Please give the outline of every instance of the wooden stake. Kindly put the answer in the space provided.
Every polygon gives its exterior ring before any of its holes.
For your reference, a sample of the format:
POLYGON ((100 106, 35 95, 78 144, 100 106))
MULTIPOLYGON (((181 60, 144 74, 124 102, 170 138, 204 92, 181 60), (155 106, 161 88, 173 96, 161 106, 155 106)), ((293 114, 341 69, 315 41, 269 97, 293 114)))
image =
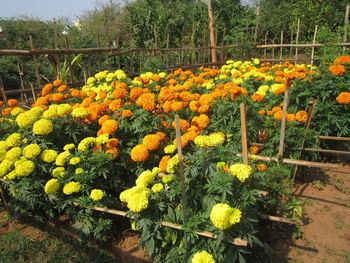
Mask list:
POLYGON ((36 99, 34 87, 33 83, 30 83, 32 94, 34 102, 35 103, 36 103, 36 99))
POLYGON ((0 183, 0 193, 2 201, 4 206, 4 210, 7 211, 8 211, 8 206, 5 196, 4 191, 0 183))
POLYGON ((87 83, 87 75, 86 71, 83 71, 84 80, 85 86, 87 83))
MULTIPOLYGON (((296 40, 296 44, 298 44, 299 39, 300 23, 300 19, 297 20, 297 25, 296 40)), ((297 61, 298 57, 298 49, 296 46, 295 53, 295 58, 297 61)))
POLYGON ((183 171, 183 159, 182 150, 181 137, 180 126, 179 117, 176 113, 175 117, 176 133, 177 147, 179 163, 179 169, 181 184, 182 197, 183 205, 183 215, 184 221, 186 220, 188 216, 187 205, 186 188, 185 183, 185 177, 183 171))
MULTIPOLYGON (((41 86, 41 78, 39 72, 39 67, 36 55, 32 54, 34 55, 32 55, 35 68, 35 73, 37 81, 37 85, 40 86, 41 86)), ((29 42, 31 50, 34 50, 34 46, 32 36, 33 35, 29 35, 29 42)))
MULTIPOLYGON (((281 45, 280 49, 280 61, 281 59, 280 65, 282 62, 283 52, 283 48, 281 45)), ((281 31, 281 44, 282 46, 283 44, 283 31, 281 31)))
POLYGON ((6 97, 4 85, 1 76, 0 79, 0 86, 1 92, 3 99, 5 102, 6 104, 7 102, 7 97, 6 97))
POLYGON ((254 43, 256 43, 258 34, 259 21, 260 15, 260 5, 258 5, 256 9, 256 23, 254 33, 254 43))
MULTIPOLYGON (((23 74, 24 76, 23 69, 23 68, 18 62, 17 66, 20 80, 20 88, 23 92, 25 87, 24 88, 23 74)), ((21 100, 23 101, 25 100, 27 105, 29 105, 29 101, 28 100, 27 95, 24 91, 22 94, 21 92, 21 100)))
POLYGON ((325 136, 317 136, 319 139, 332 140, 348 141, 350 141, 350 137, 341 137, 325 136))
MULTIPOLYGON (((347 37, 348 31, 347 33, 348 29, 349 17, 350 4, 349 3, 346 7, 345 15, 344 24, 344 29, 343 42, 346 43, 347 41, 347 37)), ((346 48, 346 47, 344 45, 343 50, 344 52, 346 48)))
POLYGON ((213 14, 211 0, 208 0, 208 9, 209 23, 210 37, 211 55, 211 61, 215 63, 217 62, 217 54, 215 36, 215 28, 213 14))
POLYGON ((303 222, 301 220, 297 220, 281 217, 274 216, 263 214, 258 214, 260 218, 271 221, 285 223, 290 224, 303 225, 303 222))
MULTIPOLYGON (((315 47, 312 47, 311 56, 311 65, 315 64, 314 63, 314 57, 315 47)), ((316 25, 315 28, 313 39, 313 44, 315 44, 316 40, 317 31, 318 29, 318 25, 316 25)))
POLYGON ((282 121, 281 123, 280 140, 278 156, 280 157, 283 157, 284 145, 285 133, 286 119, 288 103, 288 97, 289 91, 287 88, 284 94, 283 109, 282 121))
POLYGON ((240 107, 241 125, 241 129, 242 147, 242 155, 243 163, 247 165, 248 165, 248 148, 247 137, 246 118, 246 109, 245 102, 241 102, 240 107))
MULTIPOLYGON (((272 58, 275 59, 275 50, 273 45, 272 50, 272 58)), ((274 43, 275 41, 273 38, 272 43, 272 45, 276 44, 274 43)))
MULTIPOLYGON (((102 64, 100 55, 98 55, 98 68, 100 72, 102 69, 102 64)), ((99 49, 101 47, 99 35, 97 35, 97 45, 99 49)))
MULTIPOLYGON (((71 63, 71 59, 70 54, 67 54, 67 62, 68 68, 70 72, 70 79, 73 84, 74 81, 74 76, 71 63)), ((69 50, 69 41, 68 36, 65 36, 65 44, 66 50, 69 50)), ((67 77, 66 75, 66 79, 67 81, 67 77)))
MULTIPOLYGON (((291 45, 289 52, 289 57, 292 57, 292 47, 291 45)), ((290 42, 292 45, 293 41, 293 30, 291 33, 291 38, 290 42)))
MULTIPOLYGON (((54 40, 54 47, 55 49, 59 49, 58 39, 57 28, 57 24, 56 19, 53 19, 53 24, 54 40)), ((56 65, 56 79, 61 79, 61 72, 59 59, 59 55, 55 55, 56 65)))
MULTIPOLYGON (((264 44, 267 45, 267 41, 268 33, 267 31, 265 34, 264 44)), ((264 59, 266 59, 267 49, 266 47, 264 50, 264 59)))

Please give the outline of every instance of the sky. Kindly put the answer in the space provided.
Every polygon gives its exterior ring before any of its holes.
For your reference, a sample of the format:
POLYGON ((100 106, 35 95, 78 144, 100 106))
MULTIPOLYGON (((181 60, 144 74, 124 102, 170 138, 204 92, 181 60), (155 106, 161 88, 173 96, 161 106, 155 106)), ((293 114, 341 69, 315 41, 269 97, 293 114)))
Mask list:
POLYGON ((0 18, 8 18, 22 16, 27 16, 37 18, 41 20, 52 20, 53 18, 66 17, 73 21, 78 20, 77 16, 78 17, 83 14, 84 11, 91 10, 99 3, 105 3, 110 2, 107 0, 0 0, 0 18))

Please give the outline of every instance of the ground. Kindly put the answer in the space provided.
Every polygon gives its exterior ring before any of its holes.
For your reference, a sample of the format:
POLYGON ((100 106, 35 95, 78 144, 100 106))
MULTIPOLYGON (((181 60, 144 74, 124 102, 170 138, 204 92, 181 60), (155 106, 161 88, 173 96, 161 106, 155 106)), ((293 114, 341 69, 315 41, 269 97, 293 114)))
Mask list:
MULTIPOLYGON (((300 226, 299 233, 295 238, 272 235, 270 244, 275 252, 271 257, 271 261, 275 262, 302 263, 350 263, 350 166, 344 166, 336 171, 320 171, 314 170, 310 173, 304 174, 303 182, 296 185, 294 193, 295 197, 303 203, 304 226, 300 226)), ((146 252, 137 248, 139 238, 138 233, 130 230, 126 227, 124 232, 120 233, 104 247, 84 247, 72 241, 76 238, 71 234, 64 223, 58 226, 51 223, 44 231, 9 219, 7 212, 0 212, 0 263, 29 262, 98 262, 143 263, 147 262, 146 252)))

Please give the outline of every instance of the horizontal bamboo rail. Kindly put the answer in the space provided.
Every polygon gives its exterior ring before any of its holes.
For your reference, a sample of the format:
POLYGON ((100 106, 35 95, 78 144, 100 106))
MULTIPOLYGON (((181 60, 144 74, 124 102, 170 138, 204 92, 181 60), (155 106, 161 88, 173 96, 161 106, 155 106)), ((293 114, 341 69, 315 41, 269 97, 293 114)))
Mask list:
MULTIPOLYGON (((93 210, 107 213, 121 216, 129 218, 133 219, 131 218, 133 217, 126 215, 128 214, 124 211, 112 209, 110 209, 102 207, 92 207, 93 210)), ((248 242, 247 241, 240 238, 235 238, 232 240, 225 240, 229 243, 238 246, 247 246, 248 242)), ((167 227, 179 230, 184 230, 180 225, 165 221, 164 220, 161 224, 166 227, 167 227)), ((207 237, 216 239, 215 235, 209 232, 205 231, 194 231, 196 234, 207 237)), ((76 203, 73 204, 76 206, 80 206, 80 204, 76 203)))
POLYGON ((350 137, 342 137, 326 136, 318 136, 316 137, 320 139, 331 140, 335 140, 346 141, 350 141, 350 137))
MULTIPOLYGON (((111 47, 89 48, 55 49, 42 49, 20 50, 4 49, 0 49, 0 56, 25 56, 34 55, 57 54, 87 54, 109 52, 113 52, 112 56, 113 55, 119 55, 131 53, 144 52, 149 52, 172 51, 189 51, 202 50, 215 49, 238 48, 240 45, 224 45, 222 46, 195 47, 191 48, 137 48, 126 50, 121 50, 117 47, 111 47)), ((251 45, 250 48, 267 48, 290 47, 304 47, 306 48, 311 47, 340 46, 350 46, 350 43, 320 43, 318 44, 279 44, 257 45, 251 45)))
POLYGON ((326 153, 343 154, 350 154, 350 151, 333 150, 324 149, 310 148, 300 148, 302 149, 297 149, 299 150, 313 152, 321 152, 326 153))

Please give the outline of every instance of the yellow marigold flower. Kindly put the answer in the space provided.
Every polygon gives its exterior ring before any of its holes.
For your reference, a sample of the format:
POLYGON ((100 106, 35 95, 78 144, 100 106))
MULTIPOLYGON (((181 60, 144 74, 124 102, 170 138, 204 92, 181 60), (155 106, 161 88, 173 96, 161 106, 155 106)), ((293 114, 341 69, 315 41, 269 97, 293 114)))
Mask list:
POLYGON ((23 152, 23 156, 26 158, 31 159, 35 158, 41 153, 41 149, 39 145, 37 144, 31 144, 25 147, 24 146, 23 152))
POLYGON ((7 152, 3 150, 0 150, 0 161, 1 163, 4 159, 5 161, 6 155, 7 152))
POLYGON ((177 147, 173 145, 168 145, 164 148, 164 152, 167 153, 172 153, 176 151, 177 147))
POLYGON ((43 113, 42 118, 45 119, 52 119, 57 117, 58 116, 57 109, 52 109, 52 108, 47 110, 43 113))
POLYGON ((11 149, 6 153, 5 159, 12 161, 18 160, 21 157, 22 153, 22 149, 19 147, 15 147, 11 149))
POLYGON ((243 182, 249 177, 252 172, 252 170, 250 166, 244 164, 238 163, 237 164, 231 165, 229 169, 230 173, 234 176, 235 176, 242 182, 243 182))
POLYGON ((145 170, 147 171, 142 172, 139 176, 136 181, 136 186, 146 187, 150 184, 155 180, 155 175, 149 170, 145 170))
MULTIPOLYGON (((3 177, 5 181, 6 180, 12 180, 16 178, 17 176, 16 172, 14 171, 16 170, 14 170, 10 172, 3 177)), ((16 195, 12 192, 10 193, 14 196, 16 195)))
POLYGON ((67 151, 75 149, 75 145, 73 144, 66 144, 63 148, 64 151, 67 151))
POLYGON ((256 161, 258 159, 257 155, 253 154, 252 155, 251 154, 249 158, 253 160, 254 161, 256 161))
POLYGON ((13 110, 12 108, 11 114, 12 116, 16 116, 20 114, 21 113, 25 112, 26 111, 21 108, 17 107, 16 106, 13 110))
POLYGON ((137 145, 131 150, 130 156, 131 154, 131 159, 136 162, 140 162, 144 161, 149 157, 149 153, 148 149, 145 145, 141 144, 137 145))
POLYGON ((12 169, 13 165, 13 161, 7 160, 3 160, 0 164, 0 177, 3 177, 5 175, 12 169))
POLYGON ((59 186, 58 179, 49 179, 51 180, 47 181, 44 187, 44 190, 46 194, 54 194, 59 190, 59 186))
POLYGON ((61 116, 63 115, 70 114, 72 111, 72 107, 68 104, 60 104, 57 108, 57 114, 61 116))
POLYGON ((69 164, 72 165, 78 165, 76 164, 80 163, 81 159, 78 157, 74 157, 70 159, 69 164))
POLYGON ((28 176, 34 172, 35 168, 35 163, 33 161, 27 160, 16 167, 15 170, 17 176, 28 176))
POLYGON ((56 167, 52 172, 53 177, 63 177, 65 173, 65 168, 63 167, 56 167))
POLYGON ((159 183, 155 184, 154 184, 151 189, 154 193, 162 191, 164 188, 163 184, 159 183))
POLYGON ((7 147, 16 147, 20 146, 21 142, 21 134, 17 133, 14 133, 12 134, 8 137, 7 138, 5 141, 7 147))
POLYGON ((205 251, 200 251, 202 252, 198 252, 193 255, 191 263, 216 263, 212 255, 205 251))
POLYGON ((67 162, 68 161, 70 156, 71 156, 71 153, 69 151, 65 151, 61 153, 57 156, 55 163, 58 166, 64 166, 67 162))
POLYGON ((131 229, 135 231, 138 231, 139 229, 139 228, 136 221, 131 221, 131 229))
POLYGON ((7 146, 5 141, 0 141, 0 151, 6 151, 8 148, 8 146, 7 146))
POLYGON ((167 173, 175 173, 177 167, 179 163, 178 155, 177 154, 174 156, 168 161, 166 169, 167 173))
POLYGON ((96 140, 94 137, 88 137, 86 138, 85 138, 79 143, 78 147, 78 151, 85 151, 91 147, 95 146, 96 140))
POLYGON ((77 182, 71 181, 73 182, 70 182, 64 185, 63 189, 63 193, 66 195, 70 195, 72 194, 80 191, 80 184, 81 183, 77 182))
POLYGON ((159 174, 161 171, 162 170, 158 167, 154 167, 152 170, 152 174, 155 176, 159 174))
POLYGON ((223 203, 219 203, 213 206, 210 214, 210 218, 213 224, 218 228, 222 230, 225 230, 230 228, 235 224, 239 222, 240 222, 241 216, 241 212, 239 209, 233 208, 226 204, 223 203))
POLYGON ((75 174, 78 174, 76 175, 83 173, 84 171, 84 169, 82 168, 76 168, 75 170, 75 174))
POLYGON ((75 107, 71 113, 72 116, 76 118, 85 118, 88 114, 88 110, 82 107, 77 107, 76 109, 75 107))
POLYGON ((97 80, 93 77, 90 77, 87 79, 87 84, 90 85, 88 84, 92 84, 97 80))
POLYGON ((37 135, 47 135, 53 131, 53 123, 49 120, 42 119, 40 120, 35 122, 33 126, 33 133, 37 135))
POLYGON ((132 196, 128 199, 127 206, 128 207, 130 211, 137 213, 138 213, 144 210, 148 207, 148 203, 149 203, 148 199, 145 194, 141 193, 139 193, 132 196))
POLYGON ((42 160, 47 163, 51 163, 55 161, 58 154, 55 150, 49 149, 47 149, 43 151, 40 157, 41 157, 42 160))
POLYGON ((105 144, 109 142, 109 134, 103 134, 99 136, 96 138, 96 145, 100 145, 105 144))
POLYGON ((94 200, 94 201, 98 201, 102 199, 104 195, 103 191, 100 189, 93 189, 90 194, 90 198, 94 200))
POLYGON ((147 188, 140 186, 134 186, 134 187, 127 189, 122 192, 121 192, 119 197, 122 203, 123 202, 128 202, 129 198, 133 196, 134 195, 138 194, 142 194, 146 196, 148 198, 151 194, 151 190, 147 188))
POLYGON ((39 107, 35 107, 28 111, 21 113, 16 117, 16 121, 17 125, 21 128, 29 127, 30 126, 36 121, 37 121, 40 116, 43 112, 44 110, 39 107))

